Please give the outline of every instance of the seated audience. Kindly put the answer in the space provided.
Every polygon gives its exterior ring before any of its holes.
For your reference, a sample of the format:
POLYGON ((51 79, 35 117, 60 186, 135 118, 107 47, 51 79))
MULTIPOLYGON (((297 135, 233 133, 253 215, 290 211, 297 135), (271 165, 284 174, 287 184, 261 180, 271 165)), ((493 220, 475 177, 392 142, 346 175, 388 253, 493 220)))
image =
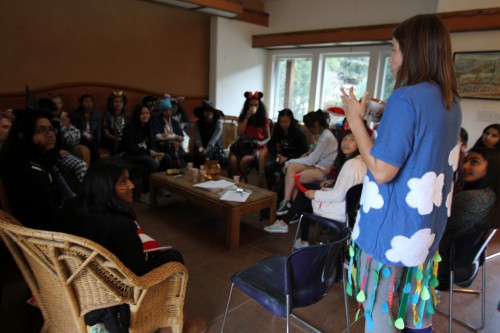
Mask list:
POLYGON ((214 108, 210 101, 203 101, 203 105, 194 109, 193 113, 199 119, 196 123, 194 144, 193 151, 193 165, 197 168, 201 165, 203 165, 206 159, 213 160, 218 160, 221 165, 227 164, 222 142, 223 122, 220 118, 224 116, 223 112, 214 108))
POLYGON ((237 141, 231 145, 230 153, 228 158, 229 162, 228 174, 230 178, 234 175, 239 175, 243 177, 247 176, 251 170, 251 165, 256 162, 259 152, 264 149, 271 136, 270 130, 271 122, 268 118, 266 105, 262 102, 263 92, 257 92, 253 93, 249 92, 244 92, 245 101, 243 107, 239 116, 237 133, 239 137, 237 141), (238 144, 238 142, 246 142, 244 145, 238 144), (243 145, 245 149, 240 149, 243 145))
POLYGON ((7 139, 12 123, 11 119, 7 116, 3 114, 0 114, 0 150, 7 139))
POLYGON ((103 114, 102 129, 103 147, 107 149, 114 155, 117 151, 126 122, 127 115, 125 111, 125 107, 127 103, 127 95, 122 91, 114 91, 107 97, 107 112, 103 114))
MULTIPOLYGON (((79 182, 82 182, 85 175, 88 167, 87 163, 83 160, 72 154, 67 150, 62 148, 62 143, 64 140, 64 135, 61 130, 60 118, 59 121, 52 117, 51 122, 54 127, 56 131, 56 140, 57 144, 56 149, 58 152, 58 159, 61 165, 65 167, 79 182)), ((57 108, 55 103, 49 99, 42 98, 38 102, 38 108, 54 116, 57 112, 57 108)), ((84 145, 83 147, 87 149, 84 145)))
POLYGON ((88 94, 83 94, 79 99, 79 107, 71 113, 70 118, 72 124, 80 130, 81 136, 80 143, 89 148, 91 158, 91 162, 93 162, 100 159, 98 148, 99 148, 101 140, 101 135, 100 114, 95 109, 95 101, 92 95, 88 94))
POLYGON ((58 130, 61 131, 61 148, 68 151, 72 154, 83 160, 88 166, 90 163, 90 150, 84 145, 80 144, 81 136, 81 131, 71 123, 68 113, 63 110, 63 105, 62 94, 54 93, 49 96, 55 106, 55 110, 53 112, 53 123, 58 126, 58 130))
POLYGON ((142 169, 142 190, 141 201, 149 205, 149 178, 150 174, 159 170, 166 170, 171 163, 170 158, 163 153, 156 150, 156 143, 154 137, 150 119, 151 119, 150 112, 146 105, 140 103, 135 108, 131 120, 124 129, 119 151, 123 152, 122 157, 124 160, 134 165, 139 165, 142 169))
POLYGON ((480 138, 475 143, 474 147, 484 147, 495 148, 496 150, 500 150, 500 124, 491 124, 484 129, 482 134, 480 138))
POLYGON ((8 138, 3 147, 0 158, 0 173, 14 216, 27 227, 45 230, 54 230, 54 224, 57 211, 67 199, 71 198, 78 192, 80 184, 59 161, 56 136, 56 131, 51 122, 52 114, 41 110, 26 110, 15 110, 16 118, 13 123, 8 138))
POLYGON ((182 146, 183 138, 183 132, 179 123, 177 120, 172 118, 172 106, 169 95, 164 98, 158 100, 157 104, 158 110, 162 113, 161 117, 157 118, 153 124, 153 129, 158 149, 170 157, 172 162, 169 168, 184 168, 186 163, 184 159, 186 154, 182 146))
POLYGON ((264 173, 265 171, 266 181, 268 189, 272 189, 276 188, 276 175, 279 175, 281 180, 284 176, 282 171, 285 163, 289 160, 298 158, 307 152, 308 148, 305 134, 302 131, 299 126, 298 122, 294 117, 293 112, 289 109, 282 109, 278 114, 277 125, 272 134, 271 138, 267 144, 267 148, 270 154, 271 159, 266 163, 264 173))
POLYGON ((142 100, 142 104, 146 105, 150 112, 151 118, 154 119, 160 116, 160 114, 157 109, 157 98, 149 95, 146 95, 142 100))
MULTIPOLYGON (((165 263, 173 261, 184 263, 183 257, 179 251, 172 249, 166 249, 146 258, 143 251, 143 245, 138 233, 137 217, 131 206, 133 199, 132 191, 134 186, 130 179, 125 165, 116 160, 111 159, 93 163, 89 169, 80 195, 67 203, 59 217, 58 225, 60 231, 87 238, 101 245, 118 257, 120 261, 136 275, 141 276, 165 263)), ((130 315, 128 305, 121 305, 106 309, 95 310, 85 315, 86 325, 94 325, 103 322, 108 328, 118 320, 124 332, 128 332, 127 328, 130 323, 127 319, 127 315, 130 315)))
POLYGON ((319 135, 318 142, 312 151, 305 156, 300 158, 288 160, 285 164, 284 169, 285 176, 284 189, 284 197, 278 208, 277 215, 282 216, 286 214, 291 206, 291 203, 296 194, 295 180, 294 175, 300 172, 300 183, 306 183, 325 180, 330 173, 334 161, 337 155, 338 142, 329 128, 324 114, 322 110, 318 110, 307 114, 302 118, 307 129, 314 135, 319 135))
MULTIPOLYGON (((327 187, 332 181, 323 181, 320 185, 321 190, 309 190, 304 193, 299 193, 293 203, 287 214, 273 224, 264 228, 267 231, 271 233, 284 233, 288 232, 288 225, 296 214, 310 210, 311 206, 314 214, 341 222, 346 222, 346 195, 348 190, 355 185, 362 183, 367 171, 367 167, 362 159, 355 139, 351 131, 348 130, 343 133, 339 146, 339 152, 334 162, 334 166, 339 172, 333 188, 327 187)), ((301 225, 301 238, 295 241, 295 247, 298 248, 308 246, 308 232, 309 230, 307 222, 301 225)))
POLYGON ((493 219, 491 215, 494 209, 500 209, 500 152, 493 148, 485 147, 473 147, 467 154, 463 166, 463 175, 464 187, 462 191, 453 197, 451 209, 451 214, 448 218, 445 231, 439 245, 439 252, 442 258, 439 268, 439 272, 438 276, 443 289, 447 289, 449 278, 449 264, 450 247, 452 242, 458 235, 475 230, 481 230, 498 227, 500 222, 493 219))

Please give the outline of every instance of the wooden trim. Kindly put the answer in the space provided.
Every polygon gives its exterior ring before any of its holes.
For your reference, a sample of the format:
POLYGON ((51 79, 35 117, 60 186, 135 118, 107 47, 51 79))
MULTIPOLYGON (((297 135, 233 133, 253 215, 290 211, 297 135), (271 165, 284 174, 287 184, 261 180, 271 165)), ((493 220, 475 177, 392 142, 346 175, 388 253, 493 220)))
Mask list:
POLYGON ((244 8, 242 14, 235 18, 235 20, 244 22, 258 25, 268 27, 269 25, 269 16, 267 13, 244 8))
MULTIPOLYGON (((252 47, 257 48, 264 48, 278 46, 296 46, 300 45, 337 43, 358 41, 386 41, 391 39, 393 29, 396 27, 397 23, 374 25, 317 30, 293 32, 262 35, 256 35, 252 37, 252 47)), ((493 8, 472 10, 441 13, 437 13, 444 21, 450 32, 462 32, 496 30, 500 30, 500 7, 493 8)))
MULTIPOLYGON (((149 95, 157 97, 162 97, 167 92, 157 92, 150 90, 145 89, 121 84, 106 83, 96 82, 70 82, 66 83, 60 83, 36 88, 30 87, 33 93, 37 94, 44 93, 51 91, 56 91, 61 89, 83 87, 94 87, 109 88, 110 92, 118 89, 126 91, 132 91, 146 95, 149 95)), ((25 97, 25 90, 21 91, 13 92, 0 92, 0 97, 25 97)), ((173 97, 181 95, 187 98, 200 99, 206 99, 206 96, 186 96, 181 94, 177 94, 173 92, 168 93, 173 97)))

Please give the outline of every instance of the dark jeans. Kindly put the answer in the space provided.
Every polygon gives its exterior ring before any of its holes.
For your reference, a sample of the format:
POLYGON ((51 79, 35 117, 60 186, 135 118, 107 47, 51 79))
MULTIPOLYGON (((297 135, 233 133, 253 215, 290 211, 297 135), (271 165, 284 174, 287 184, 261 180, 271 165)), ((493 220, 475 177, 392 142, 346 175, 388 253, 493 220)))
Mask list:
MULTIPOLYGON (((293 219, 295 215, 300 215, 303 211, 312 212, 311 200, 305 196, 305 194, 299 191, 291 206, 287 214, 284 215, 282 219, 287 225, 293 219)), ((304 219, 301 223, 301 240, 308 240, 309 234, 309 221, 304 219)), ((319 189, 320 182, 312 182, 303 185, 308 189, 312 189, 316 190, 319 189)))
POLYGON ((280 164, 273 160, 271 161, 266 162, 264 170, 267 186, 268 189, 271 189, 275 187, 276 183, 276 175, 279 175, 279 180, 283 179, 284 175, 282 171, 283 169, 283 164, 280 164))
POLYGON ((123 159, 128 163, 137 166, 141 168, 142 188, 142 193, 149 193, 149 178, 150 174, 162 169, 165 170, 169 165, 169 156, 165 154, 163 159, 160 162, 151 156, 147 155, 135 155, 123 154, 123 159))

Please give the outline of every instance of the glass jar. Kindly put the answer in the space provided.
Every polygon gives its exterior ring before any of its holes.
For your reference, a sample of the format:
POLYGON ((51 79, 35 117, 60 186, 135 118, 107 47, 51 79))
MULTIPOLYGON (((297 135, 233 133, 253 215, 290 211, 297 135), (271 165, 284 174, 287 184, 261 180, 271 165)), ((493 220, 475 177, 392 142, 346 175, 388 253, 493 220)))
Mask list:
POLYGON ((211 160, 207 159, 205 162, 204 168, 205 172, 205 178, 208 180, 214 180, 218 178, 218 177, 221 173, 221 167, 217 160, 211 160))

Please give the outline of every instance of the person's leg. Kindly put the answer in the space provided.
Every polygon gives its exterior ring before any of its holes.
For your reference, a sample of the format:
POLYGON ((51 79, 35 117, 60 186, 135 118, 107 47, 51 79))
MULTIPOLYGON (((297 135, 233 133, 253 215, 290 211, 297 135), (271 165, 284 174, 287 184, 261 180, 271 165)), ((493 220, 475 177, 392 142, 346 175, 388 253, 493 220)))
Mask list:
POLYGON ((275 172, 281 167, 276 161, 272 160, 271 161, 267 161, 264 168, 264 172, 266 181, 267 187, 270 191, 274 186, 276 181, 275 172))
POLYGON ((293 190, 295 187, 295 180, 294 176, 295 174, 303 171, 312 167, 302 164, 296 163, 293 163, 288 166, 286 170, 285 179, 284 200, 286 201, 290 201, 292 197, 293 190))
POLYGON ((240 175, 239 168, 239 161, 237 156, 231 153, 230 152, 228 159, 229 163, 228 168, 228 177, 231 178, 235 175, 240 175))
POLYGON ((250 173, 251 169, 251 165, 255 160, 256 162, 256 156, 254 155, 246 155, 240 158, 239 169, 241 173, 241 176, 244 177, 248 175, 250 173))
MULTIPOLYGON (((389 276, 381 270, 386 268, 379 269, 379 263, 373 259, 368 260, 368 255, 362 250, 358 261, 358 265, 359 283, 363 284, 364 279, 365 281, 364 289, 353 296, 363 299, 360 293, 364 294, 363 306, 365 313, 365 332, 376 333, 396 333, 397 331, 393 323, 394 322, 392 313, 385 303, 389 300, 390 291, 392 285, 399 281, 403 272, 403 267, 387 267, 390 271, 389 276), (378 278, 375 276, 378 271, 378 278)), ((394 308, 396 308, 396 304, 393 304, 394 308)))
POLYGON ((183 264, 184 264, 184 260, 182 254, 177 250, 173 249, 169 249, 160 252, 148 258, 147 263, 147 268, 148 272, 154 269, 155 268, 159 267, 166 263, 171 262, 179 262, 183 264))
POLYGON ((146 155, 135 156, 131 156, 125 155, 125 160, 132 164, 137 165, 143 169, 142 175, 143 173, 142 180, 142 193, 144 194, 149 193, 149 177, 151 173, 156 172, 159 166, 159 162, 154 158, 150 156, 146 155))

